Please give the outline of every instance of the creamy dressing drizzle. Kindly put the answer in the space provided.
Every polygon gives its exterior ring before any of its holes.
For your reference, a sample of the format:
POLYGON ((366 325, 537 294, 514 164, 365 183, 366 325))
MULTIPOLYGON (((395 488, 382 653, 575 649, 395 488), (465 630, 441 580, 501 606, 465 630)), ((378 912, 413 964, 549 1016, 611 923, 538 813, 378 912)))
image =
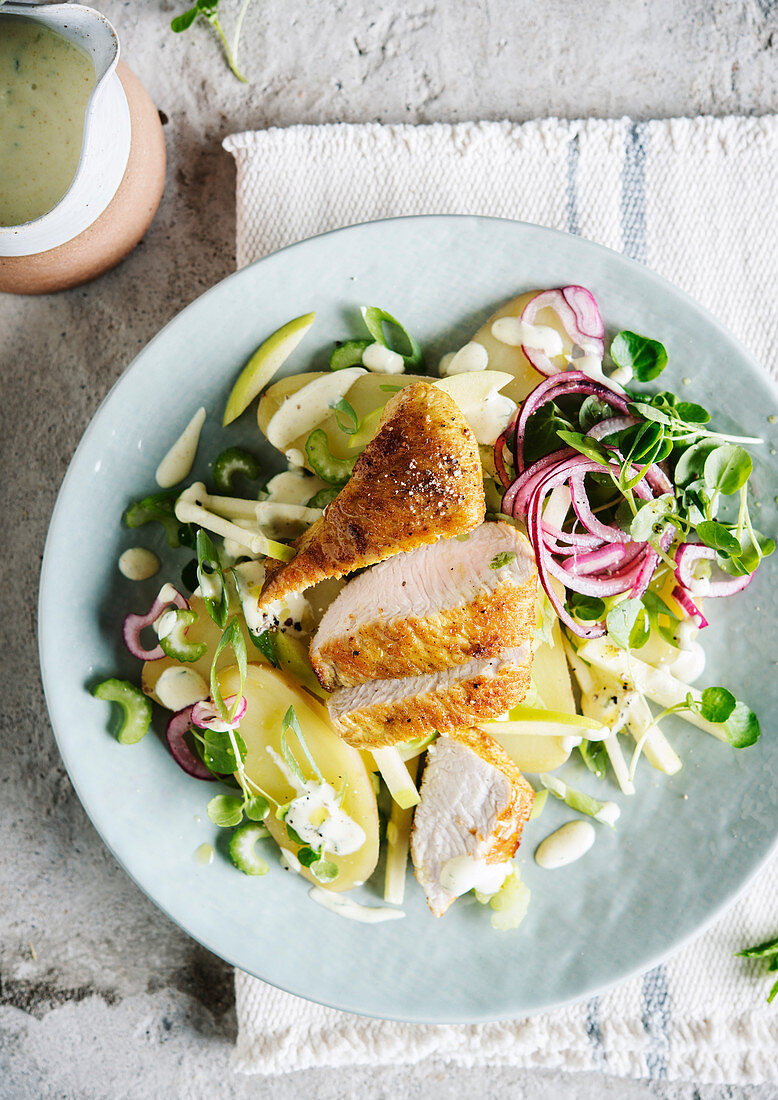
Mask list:
POLYGON ((314 885, 309 891, 309 896, 319 904, 340 916, 362 923, 380 923, 386 921, 405 918, 405 911, 384 907, 371 907, 363 905, 342 894, 334 893, 314 885))
POLYGON ((337 855, 349 855, 359 850, 366 842, 366 835, 361 826, 345 813, 340 806, 334 788, 325 781, 306 780, 302 784, 283 759, 271 746, 266 746, 266 750, 292 787, 298 792, 298 796, 290 803, 285 816, 285 821, 303 841, 316 851, 324 849, 337 855))
POLYGON ((459 896, 473 889, 489 896, 498 892, 513 868, 511 861, 490 864, 484 859, 478 859, 470 854, 464 854, 452 858, 443 865, 440 876, 440 886, 450 895, 459 896))
POLYGON ((132 581, 141 581, 149 578, 157 573, 160 568, 160 559, 151 551, 142 547, 134 547, 124 551, 118 559, 118 567, 123 576, 132 581))
POLYGON ((564 346, 561 335, 554 329, 549 326, 531 324, 514 317, 503 317, 494 322, 491 329, 491 334, 500 342, 510 346, 524 346, 541 351, 549 357, 553 357, 562 354, 564 346))
POLYGON ((495 388, 486 397, 464 413, 479 445, 493 445, 499 436, 505 429, 515 414, 517 406, 510 398, 502 395, 495 388))
POLYGON ((279 450, 285 453, 289 461, 296 465, 303 466, 305 459, 300 450, 290 449, 295 440, 308 434, 318 426, 329 407, 343 397, 358 378, 366 374, 364 367, 352 367, 326 374, 308 383, 295 393, 288 396, 267 425, 266 434, 269 442, 279 450))
POLYGON ((193 669, 172 666, 164 670, 154 686, 154 692, 162 705, 168 709, 176 712, 186 707, 209 697, 210 693, 209 686, 201 675, 193 669))
POLYGON ((556 869, 567 865, 582 857, 592 846, 595 840, 595 831, 591 823, 584 821, 574 821, 566 824, 544 839, 535 852, 536 863, 546 869, 556 869))
POLYGON ((192 468, 196 454, 201 431, 206 417, 206 410, 202 406, 194 415, 187 426, 160 463, 156 472, 156 482, 163 488, 169 488, 183 481, 189 474, 192 468))
POLYGON ((368 370, 378 373, 400 374, 404 372, 405 367, 403 357, 380 343, 374 342, 364 349, 362 356, 362 363, 368 370))
POLYGON ((279 473, 269 480, 266 487, 267 495, 266 502, 306 506, 308 502, 320 489, 325 488, 325 483, 320 479, 304 470, 297 468, 279 473))

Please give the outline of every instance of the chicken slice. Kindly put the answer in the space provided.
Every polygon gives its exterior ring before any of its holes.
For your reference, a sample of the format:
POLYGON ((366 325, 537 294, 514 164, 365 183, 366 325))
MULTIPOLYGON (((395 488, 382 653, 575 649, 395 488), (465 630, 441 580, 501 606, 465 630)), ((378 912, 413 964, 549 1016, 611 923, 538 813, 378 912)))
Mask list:
POLYGON ((429 673, 476 659, 488 659, 530 640, 535 617, 536 569, 529 541, 506 522, 487 522, 471 533, 393 556, 350 581, 326 611, 310 646, 311 663, 321 683, 328 691, 354 686, 370 679, 389 679, 429 673))
POLYGON ((509 868, 502 867, 516 852, 534 801, 534 792, 503 748, 492 738, 478 729, 463 729, 437 739, 429 749, 421 789, 421 799, 415 813, 411 841, 411 855, 417 879, 425 891, 430 909, 436 917, 442 916, 458 895, 475 884, 499 886, 509 868))
POLYGON ((357 686, 339 689, 328 699, 328 709, 335 729, 346 742, 358 748, 385 747, 424 735, 432 728, 444 735, 497 717, 509 710, 524 698, 530 685, 531 645, 529 641, 517 648, 504 650, 499 656, 487 659, 475 659, 432 673, 395 679, 372 680, 357 686))
POLYGON ((293 592, 302 591, 328 578, 338 577, 381 561, 397 553, 471 531, 484 520, 485 504, 481 466, 476 439, 455 402, 444 391, 423 382, 404 388, 386 406, 377 432, 357 461, 350 480, 322 515, 296 543, 297 555, 289 563, 270 568, 258 605, 261 611, 293 592))

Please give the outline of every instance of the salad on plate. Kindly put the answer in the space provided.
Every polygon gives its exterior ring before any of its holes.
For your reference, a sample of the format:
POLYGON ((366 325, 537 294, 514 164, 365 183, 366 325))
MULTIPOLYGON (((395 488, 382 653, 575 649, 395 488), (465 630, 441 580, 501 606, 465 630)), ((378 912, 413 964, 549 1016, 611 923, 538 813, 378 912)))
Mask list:
MULTIPOLYGON (((263 342, 236 380, 223 413, 226 448, 213 458, 209 483, 188 483, 207 411, 201 408, 159 463, 156 488, 124 512, 128 529, 162 523, 172 555, 157 597, 144 613, 128 612, 122 626, 123 642, 140 663, 138 683, 109 678, 93 694, 122 708, 118 740, 135 743, 150 729, 154 704, 170 712, 164 740, 174 761, 196 781, 215 785, 203 803, 214 826, 230 831, 229 854, 239 872, 262 877, 273 857, 308 881, 313 900, 349 918, 371 923, 402 917, 408 860, 436 918, 471 890, 500 931, 518 927, 531 900, 516 858, 522 836, 540 867, 558 869, 586 855, 601 829, 617 828, 622 801, 634 797, 647 768, 672 776, 684 766, 672 743, 671 715, 724 743, 710 751, 747 749, 761 735, 757 715, 725 685, 697 686, 705 667, 706 608, 748 585, 775 542, 755 529, 749 507, 752 439, 720 432, 702 406, 660 388, 668 352, 659 340, 622 330, 608 342, 597 302, 582 286, 523 293, 505 304, 466 342, 429 371, 420 345, 393 316, 376 307, 363 307, 364 330, 333 346, 327 370, 275 376, 315 324, 313 313, 293 319, 263 342), (269 477, 253 453, 229 443, 229 427, 257 399, 257 432, 277 450, 287 468, 269 477), (541 814, 549 796, 567 803, 573 819, 547 836, 541 814), (348 895, 380 868, 384 905, 360 904, 348 895), (568 781, 565 766, 575 752, 591 774, 585 789, 568 781)), ((161 568, 155 553, 136 545, 124 551, 118 566, 129 580, 146 580, 161 568)), ((196 857, 209 862, 215 849, 204 844, 196 857)))

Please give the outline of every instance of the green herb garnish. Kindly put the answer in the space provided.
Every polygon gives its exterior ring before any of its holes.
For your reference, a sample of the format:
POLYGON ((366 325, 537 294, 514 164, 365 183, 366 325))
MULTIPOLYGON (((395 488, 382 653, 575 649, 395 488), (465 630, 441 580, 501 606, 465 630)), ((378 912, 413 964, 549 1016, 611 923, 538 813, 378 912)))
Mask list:
MULTIPOLYGON (((773 973, 778 971, 778 938, 744 950, 736 953, 738 957, 768 959, 768 971, 773 973)), ((767 996, 768 1003, 772 1003, 778 994, 778 981, 776 981, 767 996)))
POLYGON ((489 568, 493 570, 497 570, 509 564, 516 559, 516 552, 500 552, 492 558, 489 564, 489 568))
POLYGON ((237 67, 238 48, 243 22, 250 0, 243 0, 237 18, 232 44, 229 43, 217 13, 219 0, 196 0, 195 4, 172 20, 170 26, 175 33, 180 33, 190 28, 198 17, 202 17, 209 22, 216 32, 222 44, 229 67, 235 76, 243 83, 248 83, 247 77, 237 67))

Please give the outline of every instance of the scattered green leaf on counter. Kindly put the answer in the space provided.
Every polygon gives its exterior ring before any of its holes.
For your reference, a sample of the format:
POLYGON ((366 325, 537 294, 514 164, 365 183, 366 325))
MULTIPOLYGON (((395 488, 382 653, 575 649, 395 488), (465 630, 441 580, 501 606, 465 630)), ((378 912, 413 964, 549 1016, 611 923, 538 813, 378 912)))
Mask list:
POLYGON ((237 19, 232 45, 229 42, 217 14, 218 0, 196 0, 195 5, 173 18, 170 25, 172 30, 176 33, 180 33, 190 28, 199 15, 205 18, 214 28, 222 44, 229 67, 235 76, 243 83, 248 83, 247 79, 237 67, 237 59, 240 36, 243 22, 250 0, 243 0, 237 19))
POLYGON ((736 953, 737 957, 758 958, 774 956, 778 956, 778 937, 776 938, 759 944, 754 947, 746 949, 736 953))
POLYGON ((667 352, 662 342, 625 330, 617 334, 611 345, 610 354, 617 367, 631 371, 633 377, 641 382, 650 381, 659 376, 666 367, 668 360, 667 352))

